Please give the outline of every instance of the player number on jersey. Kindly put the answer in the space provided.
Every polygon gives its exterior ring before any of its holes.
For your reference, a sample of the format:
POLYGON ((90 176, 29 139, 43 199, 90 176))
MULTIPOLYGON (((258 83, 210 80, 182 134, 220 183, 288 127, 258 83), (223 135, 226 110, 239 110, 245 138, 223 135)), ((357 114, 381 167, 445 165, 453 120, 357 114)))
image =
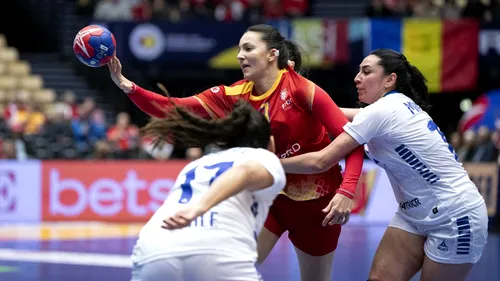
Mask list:
POLYGON ((215 175, 210 178, 209 184, 211 185, 215 179, 227 170, 232 167, 234 162, 220 162, 222 163, 217 163, 213 165, 201 166, 197 166, 187 172, 185 181, 180 186, 182 190, 181 196, 178 203, 184 204, 188 203, 191 199, 193 195, 193 191, 192 188, 191 183, 196 177, 196 173, 199 169, 212 170, 216 170, 215 175))
POLYGON ((445 143, 448 144, 448 147, 451 153, 454 154, 455 158, 455 160, 458 160, 458 156, 455 152, 451 144, 448 143, 446 138, 443 132, 441 131, 440 130, 433 120, 429 120, 427 128, 432 132, 436 131, 438 132, 445 143))

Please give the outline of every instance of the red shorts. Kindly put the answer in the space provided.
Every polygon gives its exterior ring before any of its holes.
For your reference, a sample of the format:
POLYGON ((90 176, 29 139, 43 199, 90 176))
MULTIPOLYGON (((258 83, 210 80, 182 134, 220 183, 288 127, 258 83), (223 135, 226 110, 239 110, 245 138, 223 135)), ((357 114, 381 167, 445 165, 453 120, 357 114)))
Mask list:
POLYGON ((270 209, 267 219, 264 226, 270 231, 279 237, 286 231, 288 231, 290 240, 296 248, 312 256, 321 256, 330 253, 336 249, 341 231, 341 225, 337 224, 331 226, 329 225, 323 227, 322 224, 326 214, 321 211, 326 207, 333 197, 335 193, 333 192, 329 194, 317 199, 305 201, 295 201, 282 194, 278 195, 270 209))

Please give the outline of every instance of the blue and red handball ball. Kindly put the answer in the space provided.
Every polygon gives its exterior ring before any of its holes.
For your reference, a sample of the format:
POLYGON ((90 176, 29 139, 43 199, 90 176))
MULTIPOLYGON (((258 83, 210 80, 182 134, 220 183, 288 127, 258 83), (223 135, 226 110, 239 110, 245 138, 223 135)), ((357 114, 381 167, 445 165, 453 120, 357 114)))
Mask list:
POLYGON ((75 37, 73 44, 73 49, 74 53, 80 62, 90 67, 100 67, 107 64, 115 54, 116 48, 116 43, 114 35, 105 27, 97 25, 89 25, 80 30, 75 37))

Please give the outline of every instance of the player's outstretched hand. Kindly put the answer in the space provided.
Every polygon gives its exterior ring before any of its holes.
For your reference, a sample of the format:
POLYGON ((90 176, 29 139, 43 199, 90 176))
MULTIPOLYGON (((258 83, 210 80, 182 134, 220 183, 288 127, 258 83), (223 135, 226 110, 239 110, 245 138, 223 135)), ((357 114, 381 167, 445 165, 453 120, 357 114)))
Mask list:
POLYGON ((168 217, 167 218, 163 220, 163 225, 161 226, 162 228, 171 230, 172 229, 178 229, 183 228, 189 225, 195 219, 199 216, 203 214, 203 212, 195 206, 189 206, 179 211, 173 215, 168 217))
POLYGON ((327 213, 322 223, 323 226, 337 224, 345 225, 349 220, 350 215, 352 208, 353 200, 341 194, 336 194, 325 209, 321 210, 325 213, 327 213))
POLYGON ((132 92, 133 88, 133 83, 122 75, 122 66, 119 60, 115 55, 110 61, 109 60, 108 66, 110 73, 111 78, 116 85, 126 93, 132 92))

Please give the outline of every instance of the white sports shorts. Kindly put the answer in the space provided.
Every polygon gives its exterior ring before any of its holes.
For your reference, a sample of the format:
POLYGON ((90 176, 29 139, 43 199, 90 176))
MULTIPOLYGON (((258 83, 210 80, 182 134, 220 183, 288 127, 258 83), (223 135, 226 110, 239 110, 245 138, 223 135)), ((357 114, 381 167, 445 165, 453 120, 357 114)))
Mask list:
POLYGON ((438 263, 451 264, 477 263, 481 257, 484 248, 487 242, 488 232, 488 217, 485 203, 469 211, 455 217, 436 226, 418 225, 404 219, 397 211, 389 225, 389 226, 404 230, 408 232, 427 237, 424 246, 424 251, 428 258, 438 263))
POLYGON ((255 264, 251 262, 233 261, 235 260, 225 256, 207 255, 196 255, 184 257, 176 257, 159 259, 140 265, 135 264, 132 270, 132 277, 131 281, 226 281, 263 281, 256 268, 255 264))

